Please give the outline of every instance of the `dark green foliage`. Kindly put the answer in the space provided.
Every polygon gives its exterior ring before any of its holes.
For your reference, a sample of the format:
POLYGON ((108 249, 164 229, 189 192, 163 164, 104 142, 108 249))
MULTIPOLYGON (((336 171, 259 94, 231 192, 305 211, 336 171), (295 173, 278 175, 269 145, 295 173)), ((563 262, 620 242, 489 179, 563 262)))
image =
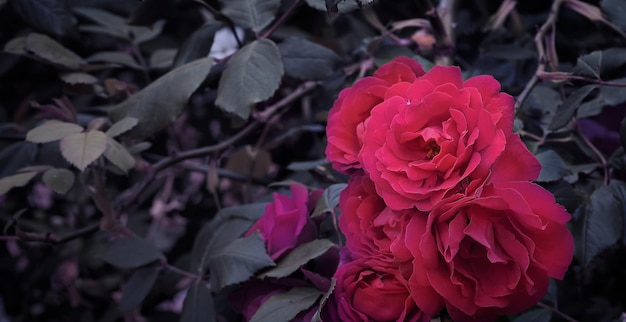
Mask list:
POLYGON ((252 321, 286 321, 302 313, 315 313, 313 321, 321 321, 323 306, 331 304, 335 280, 316 271, 329 267, 342 239, 338 224, 340 195, 349 177, 335 172, 326 160, 324 131, 329 110, 340 91, 396 57, 406 55, 421 63, 426 71, 442 62, 460 66, 464 79, 481 74, 493 75, 516 103, 515 131, 543 165, 537 183, 547 188, 572 216, 569 225, 576 241, 576 256, 563 281, 551 281, 549 293, 534 307, 498 321, 616 321, 625 310, 623 269, 626 250, 626 59, 626 7, 623 0, 565 1, 551 17, 551 1, 517 1, 509 13, 497 8, 510 1, 456 1, 452 11, 436 11, 445 1, 291 0, 126 1, 120 0, 0 0, 0 223, 4 228, 1 236, 0 321, 118 321, 136 319, 191 322, 243 320, 229 296, 251 283, 297 282, 262 304, 252 321), (318 235, 273 261, 267 253, 265 241, 258 233, 246 234, 276 193, 283 194, 291 182, 324 191, 310 213, 318 235), (185 296, 182 307, 177 306, 177 294, 185 296), (312 286, 315 277, 326 282, 312 286), (454 33, 444 32, 448 22, 454 33))

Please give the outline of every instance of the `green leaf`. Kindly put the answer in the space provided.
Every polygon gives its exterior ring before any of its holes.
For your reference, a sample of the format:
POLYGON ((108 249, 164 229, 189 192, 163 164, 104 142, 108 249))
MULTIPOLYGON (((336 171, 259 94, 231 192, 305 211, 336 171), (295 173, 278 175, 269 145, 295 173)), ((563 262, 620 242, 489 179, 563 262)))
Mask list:
POLYGON ((26 185, 30 180, 36 176, 38 172, 23 172, 25 173, 20 173, 0 178, 0 196, 6 193, 13 188, 18 187, 22 187, 26 185))
POLYGON ((46 63, 72 70, 78 70, 85 62, 81 57, 46 35, 35 33, 31 33, 24 39, 24 50, 31 55, 46 63))
POLYGON ((311 320, 311 322, 322 322, 321 314, 322 314, 323 307, 324 307, 327 301, 333 293, 336 286, 336 280, 333 276, 333 278, 331 278, 331 283, 328 290, 326 292, 321 299, 315 314, 314 315, 311 320))
POLYGON ((263 29, 269 25, 273 20, 276 12, 280 6, 280 0, 221 0, 223 5, 222 9, 222 13, 238 25, 245 28, 252 29, 255 33, 259 33, 263 29))
POLYGON ((246 232, 263 213, 267 204, 265 203, 256 203, 225 208, 219 211, 212 220, 203 227, 196 237, 191 253, 190 268, 191 271, 203 274, 208 266, 208 260, 211 254, 225 247, 246 232))
POLYGON ((346 13, 359 8, 358 4, 353 0, 305 0, 306 3, 311 7, 320 11, 328 12, 332 15, 339 13, 340 14, 346 13))
POLYGON ((311 307, 319 298, 323 293, 313 288, 301 287, 296 287, 284 293, 278 294, 271 297, 262 304, 249 322, 263 322, 290 321, 299 313, 311 307))
POLYGON ((163 254, 151 243, 144 239, 131 237, 127 238, 122 238, 114 240, 105 245, 105 248, 101 256, 101 258, 110 264, 117 267, 126 269, 135 268, 145 265, 164 258, 163 254))
POLYGON ((119 168, 125 173, 134 168, 135 164, 135 158, 130 154, 126 148, 115 140, 107 136, 107 144, 104 152, 104 156, 113 164, 119 168))
POLYGON ((314 210, 311 216, 314 218, 320 216, 325 213, 329 212, 333 212, 337 205, 338 207, 340 194, 347 185, 342 183, 340 184, 334 184, 325 189, 321 197, 318 201, 314 210))
POLYGON ((32 129, 27 133, 26 137, 26 141, 37 143, 45 143, 54 141, 62 139, 70 135, 80 133, 85 129, 77 124, 64 122, 54 121, 47 121, 37 127, 32 129))
POLYGON ((196 280, 192 285, 188 291, 183 304, 182 312, 180 322, 212 322, 216 321, 216 316, 213 298, 210 291, 203 281, 196 280))
POLYGON ((590 200, 584 210, 582 248, 582 260, 584 264, 588 264, 596 255, 606 248, 614 244, 622 237, 623 231, 623 218, 625 209, 622 203, 612 193, 609 187, 602 186, 594 191, 591 195, 590 200))
POLYGON ((120 310, 124 311, 128 311, 138 307, 148 294, 155 282, 158 276, 160 268, 159 266, 151 266, 143 268, 137 269, 129 278, 123 291, 119 306, 120 310))
POLYGON ((211 284, 215 290, 219 290, 224 287, 245 281, 251 277, 258 271, 263 268, 276 265, 267 254, 264 241, 257 232, 248 237, 238 238, 222 249, 217 249, 213 252, 209 254, 208 262, 211 275, 211 284))
POLYGON ((574 92, 568 96, 562 104, 562 105, 558 107, 553 119, 548 129, 551 130, 556 130, 561 128, 568 124, 576 113, 578 109, 583 101, 593 90, 597 88, 597 85, 585 85, 574 92))
POLYGON ((37 145, 29 142, 21 141, 9 145, 3 148, 0 152, 0 177, 3 177, 14 174, 21 168, 34 162, 37 156, 39 150, 37 145))
POLYGON ((543 308, 541 309, 533 309, 525 312, 513 320, 513 322, 549 322, 552 315, 552 311, 548 308, 543 308))
POLYGON ((151 27, 141 26, 129 26, 130 33, 132 41, 136 45, 153 39, 160 35, 165 25, 165 20, 159 20, 154 23, 151 27))
POLYGON ((540 182, 556 181, 566 176, 571 174, 562 158, 553 150, 547 150, 537 154, 536 156, 542 166, 541 171, 536 181, 540 182))
POLYGON ((325 159, 316 160, 312 161, 294 162, 290 163, 287 167, 288 170, 295 171, 307 171, 312 170, 325 165, 329 164, 328 160, 324 158, 325 159))
POLYGON ((88 62, 100 62, 107 63, 124 66, 139 70, 145 69, 136 61, 134 57, 129 54, 124 52, 112 51, 103 51, 95 54, 85 59, 88 62))
POLYGON ((334 73, 334 65, 341 60, 338 55, 333 51, 325 47, 298 37, 289 37, 278 46, 282 57, 285 71, 286 74, 292 77, 303 80, 322 80, 327 78, 334 73))
POLYGON ((74 183, 75 179, 74 173, 72 171, 65 169, 59 169, 53 168, 44 172, 42 178, 43 182, 55 192, 60 194, 64 194, 71 189, 74 183))
POLYGON ((228 112, 233 113, 247 120, 252 106, 271 97, 278 88, 283 74, 283 65, 278 48, 273 41, 266 39, 259 39, 245 46, 235 53, 229 60, 218 86, 216 105, 228 112))
POLYGON ((626 152, 626 118, 625 116, 622 120, 622 123, 620 124, 619 131, 619 137, 621 144, 622 142, 622 147, 626 152))
POLYGON ((137 125, 138 121, 138 119, 133 117, 127 117, 118 121, 111 126, 105 133, 110 137, 114 137, 122 134, 130 130, 137 125))
POLYGON ((150 68, 157 69, 165 69, 170 68, 173 64, 174 59, 177 54, 177 49, 173 48, 168 49, 160 49, 153 52, 150 57, 150 68))
POLYGON ((600 6, 604 14, 608 19, 610 21, 614 24, 621 29, 626 31, 626 6, 624 6, 624 2, 621 0, 600 0, 600 6))
POLYGON ((207 76, 212 66, 212 58, 204 58, 189 63, 167 73, 146 87, 123 102, 113 107, 109 112, 112 121, 116 122, 127 117, 133 117, 138 119, 138 125, 125 134, 134 139, 140 140, 148 137, 164 128, 175 121, 186 105, 189 98, 200 86, 207 76))
POLYGON ((21 36, 23 37, 17 37, 10 40, 4 45, 3 49, 5 52, 17 55, 22 55, 27 56, 28 54, 25 49, 26 36, 21 36))
POLYGON ((382 45, 379 49, 375 51, 374 56, 374 61, 375 65, 379 67, 389 62, 395 58, 401 56, 406 56, 410 57, 415 56, 413 52, 405 46, 395 45, 382 45))
MULTIPOLYGON (((615 106, 623 104, 626 100, 626 88, 615 86, 601 86, 594 98, 585 102, 578 107, 577 116, 579 118, 586 118, 601 114, 604 108, 608 106, 615 106)), ((626 82, 626 77, 613 80, 611 81, 617 83, 622 83, 626 82)))
POLYGON ((103 132, 95 130, 83 133, 77 133, 66 136, 60 141, 60 145, 61 153, 65 159, 80 170, 84 171, 86 167, 100 157, 105 151, 107 144, 107 136, 103 132))
POLYGON ((177 67, 202 57, 206 57, 209 53, 213 43, 215 34, 223 25, 221 22, 210 22, 197 30, 187 38, 174 58, 174 66, 177 67))
POLYGON ((120 38, 129 40, 130 32, 126 19, 119 16, 100 9, 83 7, 72 8, 74 12, 97 23, 102 27, 106 34, 120 38))
POLYGON ((260 278, 271 277, 278 278, 285 277, 298 270, 301 266, 306 264, 309 261, 320 256, 328 251, 332 247, 336 244, 327 239, 317 239, 307 243, 303 244, 290 251, 284 258, 280 260, 275 267, 264 273, 259 276, 260 278))
POLYGON ((576 75, 584 76, 596 79, 601 79, 600 74, 600 70, 602 62, 602 53, 599 51, 595 51, 593 52, 579 57, 575 66, 572 71, 576 75))
MULTIPOLYGON (((540 85, 534 87, 522 105, 522 111, 528 115, 539 116, 537 117, 533 117, 533 121, 546 132, 550 126, 554 117, 557 113, 557 108, 562 104, 561 93, 548 86, 540 85)), ((536 124, 528 124, 532 126, 536 124)), ((570 118, 574 115, 571 115, 570 118)))
POLYGON ((12 1, 13 7, 19 16, 27 23, 36 29, 56 37, 65 37, 71 34, 74 30, 77 20, 68 9, 67 0, 20 0, 18 1, 12 1))

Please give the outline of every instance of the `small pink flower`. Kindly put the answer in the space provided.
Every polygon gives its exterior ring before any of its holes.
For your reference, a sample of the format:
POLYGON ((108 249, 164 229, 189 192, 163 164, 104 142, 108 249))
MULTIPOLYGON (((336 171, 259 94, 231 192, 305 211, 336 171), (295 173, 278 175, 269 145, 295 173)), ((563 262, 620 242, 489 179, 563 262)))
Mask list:
POLYGON ((314 208, 317 201, 321 195, 322 190, 316 190, 309 193, 306 187, 296 184, 291 184, 291 197, 277 193, 273 193, 274 201, 266 206, 264 214, 257 221, 244 236, 249 236, 257 230, 265 242, 267 251, 270 257, 275 260, 285 253, 299 245, 313 240, 317 235, 317 227, 310 217, 310 213, 314 208))

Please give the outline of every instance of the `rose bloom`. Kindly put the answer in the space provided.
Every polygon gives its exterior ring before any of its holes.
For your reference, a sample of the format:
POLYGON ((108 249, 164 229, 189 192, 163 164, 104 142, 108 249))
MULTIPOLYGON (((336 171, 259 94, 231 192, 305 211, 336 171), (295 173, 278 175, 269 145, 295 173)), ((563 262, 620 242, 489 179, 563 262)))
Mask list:
POLYGON ((416 305, 411 296, 405 280, 400 274, 398 269, 374 258, 359 258, 339 266, 335 275, 336 283, 333 301, 327 305, 333 305, 331 312, 339 317, 330 317, 329 321, 414 321, 430 321, 431 316, 423 313, 416 305))
MULTIPOLYGON (((559 279, 563 277, 572 259, 574 246, 572 236, 565 224, 571 217, 547 190, 530 182, 499 182, 497 187, 492 184, 486 185, 479 197, 472 196, 442 201, 428 216, 413 216, 405 231, 405 241, 414 257, 413 268, 409 281, 411 291, 417 294, 434 290, 440 295, 454 321, 493 321, 497 316, 521 312, 538 302, 547 292, 550 277, 559 279)), ((413 295, 414 300, 421 309, 429 313, 436 313, 443 304, 438 299, 413 295)))
POLYGON ((379 257, 379 259, 398 264, 402 262, 411 260, 412 256, 401 239, 403 230, 409 218, 415 211, 411 210, 399 212, 394 211, 387 207, 383 199, 377 195, 373 182, 365 175, 354 175, 340 195, 340 203, 341 215, 339 219, 340 229, 346 237, 346 247, 354 257, 379 257))
POLYGON ((533 160, 534 156, 526 149, 518 135, 512 133, 514 114, 513 99, 510 95, 500 92, 500 84, 492 76, 477 76, 463 82, 460 68, 436 66, 426 74, 420 65, 411 59, 402 56, 382 66, 371 76, 358 81, 350 88, 343 90, 329 113, 327 132, 328 139, 327 156, 337 170, 349 173, 362 170, 370 176, 378 193, 390 208, 397 210, 416 208, 423 211, 431 210, 435 203, 460 191, 465 191, 473 180, 482 180, 489 175, 494 164, 506 149, 515 149, 508 154, 517 155, 512 161, 522 165, 513 167, 523 171, 513 174, 518 181, 535 180, 538 173, 538 162, 531 163, 526 172, 524 160, 533 160))
POLYGON ((311 219, 309 215, 314 208, 323 191, 318 189, 309 193, 305 186, 297 184, 290 185, 291 193, 291 197, 276 193, 273 194, 274 201, 266 206, 264 213, 244 236, 249 236, 257 230, 265 242, 267 251, 270 257, 275 260, 288 251, 303 243, 309 242, 316 238, 317 234, 317 228, 315 224, 311 219))

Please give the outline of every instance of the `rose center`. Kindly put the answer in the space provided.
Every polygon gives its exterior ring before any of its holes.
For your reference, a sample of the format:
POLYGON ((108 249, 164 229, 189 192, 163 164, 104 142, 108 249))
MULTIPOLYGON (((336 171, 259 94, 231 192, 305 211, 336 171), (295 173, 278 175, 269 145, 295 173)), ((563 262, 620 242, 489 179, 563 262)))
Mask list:
POLYGON ((429 141, 426 145, 425 147, 427 151, 426 154, 426 158, 431 159, 432 159, 437 155, 439 154, 441 148, 440 147, 437 143, 433 141, 429 141))

